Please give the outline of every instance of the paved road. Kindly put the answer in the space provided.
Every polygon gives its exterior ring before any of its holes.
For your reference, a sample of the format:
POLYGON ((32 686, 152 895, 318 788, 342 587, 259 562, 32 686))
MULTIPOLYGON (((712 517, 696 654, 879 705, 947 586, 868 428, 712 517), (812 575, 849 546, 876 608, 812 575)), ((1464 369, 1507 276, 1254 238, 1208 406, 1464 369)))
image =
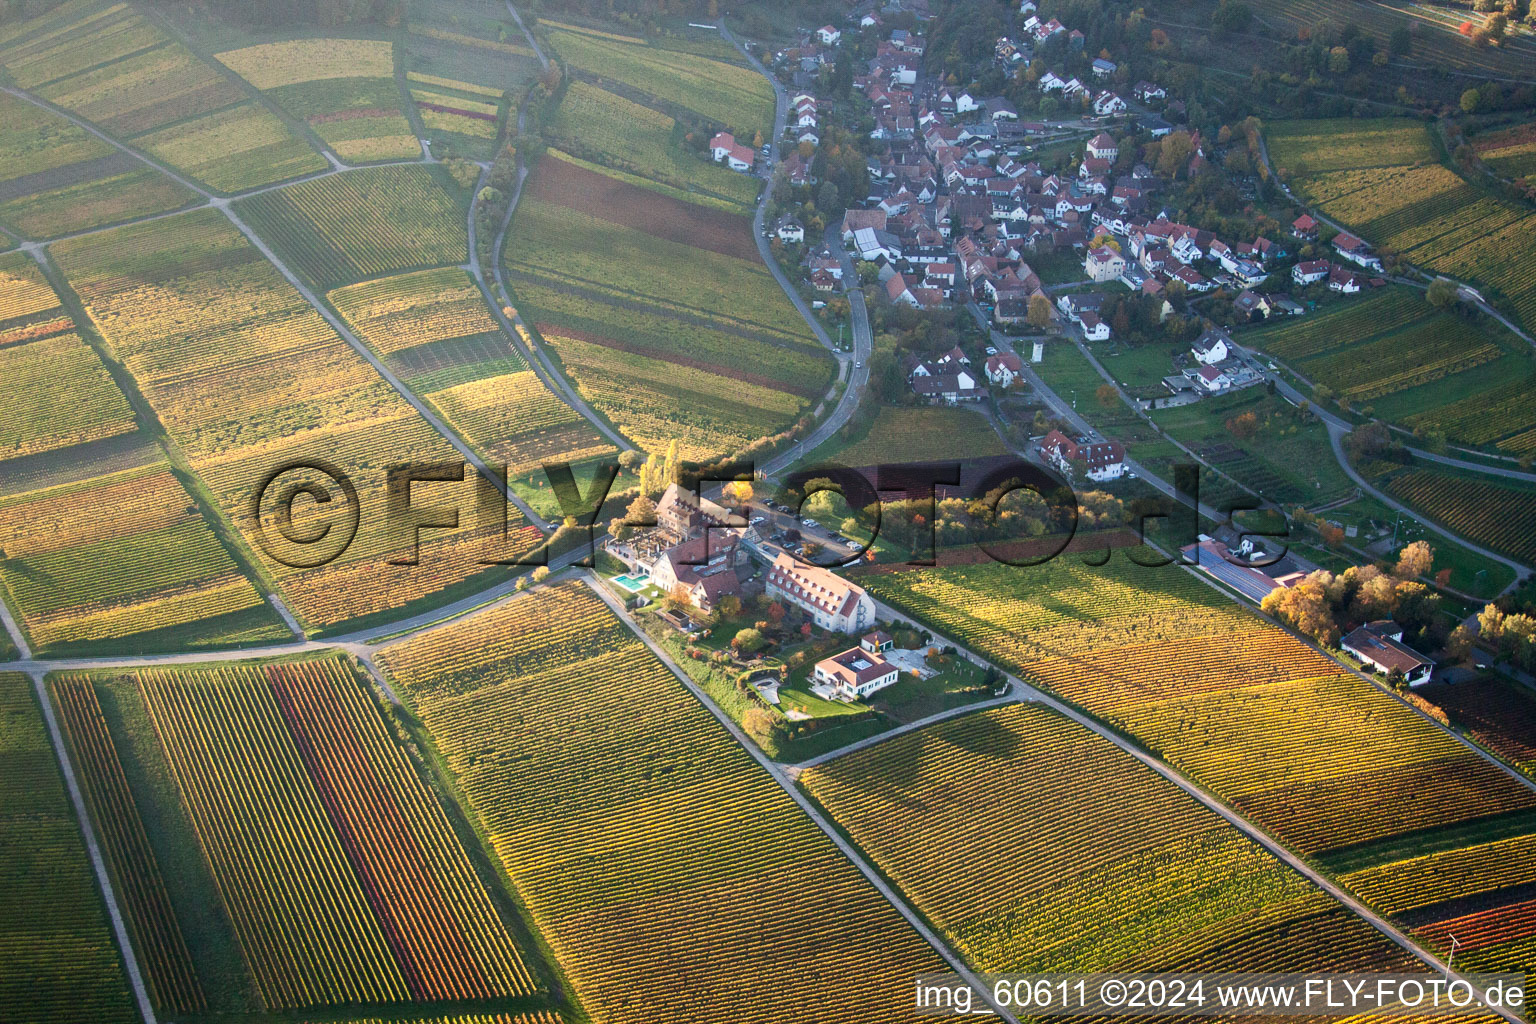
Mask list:
MULTIPOLYGON (((330 310, 253 230, 235 213, 226 200, 217 200, 214 204, 283 275, 290 283, 391 387, 472 466, 487 480, 496 481, 498 488, 509 502, 518 508, 527 519, 546 532, 554 526, 536 512, 508 486, 504 485, 477 454, 438 418, 435 412, 400 380, 351 330, 344 320, 330 310)), ((400 453, 406 457, 412 453, 400 453)))
POLYGON ((547 71, 550 65, 549 58, 542 49, 540 45, 526 26, 521 16, 510 0, 506 0, 506 6, 509 13, 537 56, 543 69, 547 71))
MULTIPOLYGON (((767 478, 775 478, 826 442, 856 414, 868 385, 872 350, 872 333, 865 297, 857 282, 857 274, 850 256, 844 249, 836 225, 828 225, 825 241, 839 257, 842 264, 844 285, 850 306, 851 329, 853 346, 851 375, 836 408, 808 435, 791 448, 765 463, 761 470, 767 478)), ((849 356, 840 353, 840 369, 847 370, 849 356)))
POLYGON ((157 1019, 135 955, 131 940, 98 844, 69 753, 63 741, 41 673, 32 673, 31 677, 37 698, 41 706, 50 741, 59 763, 93 869, 102 892, 113 930, 122 953, 130 985, 145 1024, 157 1024, 157 1019))
MULTIPOLYGON (((819 320, 773 256, 769 239, 764 235, 766 212, 771 199, 772 171, 780 162, 780 144, 787 122, 789 97, 786 89, 761 61, 736 39, 722 22, 718 29, 724 39, 737 47, 751 66, 768 80, 774 91, 776 107, 772 137, 768 142, 770 157, 765 183, 754 214, 753 233, 762 260, 818 339, 838 361, 838 378, 848 382, 836 407, 814 430, 790 449, 771 459, 760 468, 766 477, 774 477, 790 467, 806 453, 824 443, 854 415, 867 385, 869 356, 872 350, 872 337, 862 292, 850 291, 848 296, 852 310, 854 350, 852 354, 840 352, 819 320)), ((828 226, 827 240, 843 258, 845 286, 854 285, 857 276, 851 273, 852 265, 834 228, 828 226)))
POLYGON ((964 978, 1002 1019, 1017 1024, 1017 1018, 993 1001, 989 989, 964 961, 951 952, 946 944, 864 858, 862 852, 845 839, 779 766, 768 758, 760 749, 673 660, 667 652, 636 626, 620 604, 598 583, 587 575, 583 581, 651 651, 759 764, 845 856, 851 861, 870 883, 944 959, 957 974, 964 978))
POLYGON ((1412 509, 1392 498, 1372 485, 1354 469, 1347 457, 1343 447, 1343 439, 1348 432, 1333 422, 1327 422, 1328 430, 1334 454, 1342 469, 1361 490, 1389 507, 1410 517, 1434 532, 1484 557, 1500 563, 1514 570, 1516 578, 1504 592, 1508 592, 1519 586, 1521 580, 1531 574, 1531 569, 1516 561, 1475 544, 1464 537, 1438 524, 1420 511, 1412 509))

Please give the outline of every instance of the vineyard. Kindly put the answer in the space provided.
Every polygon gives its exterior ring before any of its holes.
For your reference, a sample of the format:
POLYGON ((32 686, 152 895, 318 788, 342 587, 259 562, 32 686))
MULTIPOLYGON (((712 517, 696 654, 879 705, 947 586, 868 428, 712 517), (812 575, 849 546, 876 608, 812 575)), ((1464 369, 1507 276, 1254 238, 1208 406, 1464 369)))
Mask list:
POLYGON ((205 1009, 205 1001, 189 951, 174 912, 158 860, 151 846, 96 694, 87 678, 75 677, 52 680, 50 689, 111 875, 115 893, 126 918, 134 949, 156 1007, 168 1012, 191 1013, 205 1009))
POLYGON ((869 591, 1117 725, 1300 852, 1318 852, 1536 805, 1536 796, 1383 692, 1351 675, 1295 639, 1231 604, 1190 574, 1173 568, 1143 568, 1120 558, 1102 569, 1058 561, 1025 570, 995 564, 867 576, 869 591))
POLYGON ((1477 283, 1506 304, 1527 327, 1536 324, 1536 244, 1532 230, 1536 217, 1515 204, 1474 188, 1438 162, 1426 125, 1412 120, 1383 118, 1374 120, 1278 121, 1266 128, 1271 155, 1279 171, 1328 216, 1344 223, 1374 245, 1393 250, 1424 269, 1477 283))
POLYGON ((588 30, 555 22, 545 23, 553 46, 578 74, 617 80, 622 86, 685 109, 703 120, 724 126, 749 139, 755 130, 770 130, 774 116, 774 96, 766 80, 750 68, 651 46, 642 41, 588 30))
POLYGON ((582 81, 575 81, 568 87, 548 131, 551 144, 564 152, 588 158, 604 166, 638 175, 677 189, 721 199, 739 211, 749 211, 758 195, 759 181, 709 162, 706 154, 690 151, 680 145, 682 130, 672 116, 582 81))
MULTIPOLYGON (((501 525, 466 521, 460 529, 434 532, 421 541, 419 566, 391 565, 385 559, 413 543, 410 534, 391 527, 384 513, 387 466, 403 461, 455 461, 455 451, 372 369, 218 211, 198 211, 54 245, 50 252, 74 285, 113 352, 127 367, 170 435, 211 490, 221 510, 262 558, 250 508, 251 487, 273 469, 322 457, 357 481, 360 530, 344 557, 317 569, 293 569, 268 561, 296 613, 313 625, 334 625, 399 608, 485 574, 487 557, 508 557, 538 541, 536 531, 513 513, 511 542, 502 539, 501 525)), ((473 509, 473 480, 457 492, 443 484, 441 498, 473 509)))
POLYGON ((411 98, 433 144, 434 156, 460 151, 485 159, 493 155, 491 143, 497 138, 501 97, 518 97, 529 82, 541 72, 540 64, 504 5, 493 0, 414 0, 404 40, 404 58, 411 98))
POLYGON ((47 238, 174 209, 195 200, 195 194, 154 169, 102 142, 62 117, 7 94, 0 94, 0 223, 31 238, 47 238))
POLYGON ((427 400, 488 459, 507 464, 513 476, 549 461, 578 462, 613 450, 587 421, 552 393, 514 350, 485 305, 482 294, 464 270, 453 267, 370 281, 331 292, 329 298, 356 331, 414 391, 427 400))
POLYGON ((1409 962, 1391 944, 1181 791, 1108 742, 1043 708, 1015 706, 953 720, 832 761, 803 775, 801 782, 980 971, 1155 970, 1201 969, 1279 971, 1313 966, 1307 958, 1326 946, 1342 969, 1389 969, 1409 962), (1283 941, 1261 941, 1268 932, 1283 936, 1283 941))
POLYGON ((1420 695, 1444 711, 1455 724, 1468 730, 1475 739, 1524 771, 1536 770, 1536 697, 1522 686, 1493 675, 1485 675, 1478 678, 1462 680, 1455 685, 1434 685, 1420 689, 1420 695))
POLYGON ((75 817, 28 677, 18 673, 0 673, 0 777, 0 882, 6 894, 6 912, 0 926, 0 1019, 48 1024, 73 1024, 83 1019, 112 1024, 130 1024, 140 1021, 75 817))
POLYGON ((313 283, 327 287, 413 268, 465 262, 467 245, 464 213, 432 168, 421 164, 359 169, 259 195, 237 203, 237 209, 283 258, 313 283))
POLYGON ((1536 502, 1531 491, 1486 480, 1463 477, 1426 469, 1409 469, 1388 477, 1385 490, 1418 509, 1431 518, 1474 542, 1529 565, 1536 565, 1536 502))
POLYGON ((1497 176, 1513 181, 1528 180, 1536 176, 1536 126, 1530 123, 1475 137, 1472 145, 1480 160, 1497 176))
POLYGON ((549 154, 538 168, 518 209, 508 247, 508 267, 517 298, 582 394, 643 448, 659 451, 676 438, 685 457, 702 459, 738 451, 793 424, 829 380, 830 361, 755 254, 749 220, 623 184, 549 154))
POLYGON ((577 583, 552 587, 382 651, 383 666, 428 728, 592 1020, 763 1021, 786 1019, 785 1010, 815 998, 820 1021, 914 1020, 909 981, 915 971, 941 969, 942 962, 724 729, 589 591, 577 583), (771 963, 773 987, 742 986, 741 979, 771 963))
POLYGON ((344 161, 369 161, 415 158, 422 150, 400 106, 400 94, 394 80, 392 45, 385 40, 309 38, 259 44, 216 54, 217 59, 267 95, 287 113, 306 122, 344 161))
MULTIPOLYGON (((102 0, 70 0, 43 14, 0 28, 0 59, 17 85, 85 119, 216 190, 232 192, 323 170, 328 164, 277 117, 248 99, 242 90, 129 5, 102 0)), ((118 203, 129 202, 130 189, 122 188, 118 203)), ((161 202, 175 195, 160 187, 161 202)))
POLYGON ((0 258, 0 322, 14 325, 0 336, 0 374, 9 382, 8 401, 0 411, 0 535, 0 576, 33 646, 48 654, 81 648, 123 651, 159 650, 286 638, 287 631, 220 542, 152 439, 140 432, 129 405, 95 352, 87 345, 30 258, 19 254, 0 258), (72 401, 58 402, 61 387, 72 401))
POLYGON ((137 681, 262 1000, 267 1009, 382 1002, 481 999, 528 994, 535 984, 435 797, 426 787, 357 674, 338 658, 285 664, 141 671, 137 681))

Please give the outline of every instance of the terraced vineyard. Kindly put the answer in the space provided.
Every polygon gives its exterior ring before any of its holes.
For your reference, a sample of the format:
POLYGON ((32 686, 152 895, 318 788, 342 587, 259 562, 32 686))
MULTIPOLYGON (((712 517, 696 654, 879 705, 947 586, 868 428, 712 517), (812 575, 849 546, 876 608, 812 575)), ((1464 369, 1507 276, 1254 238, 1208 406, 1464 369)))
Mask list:
POLYGON ((943 964, 767 774, 590 591, 577 584, 560 584, 382 651, 381 663, 432 734, 514 883, 592 1020, 757 1021, 785 1020, 785 1010, 814 996, 821 1021, 912 1020, 911 975, 943 964), (772 963, 773 988, 741 985, 741 978, 772 963), (795 877, 815 884, 785 884, 790 865, 795 877))
POLYGON ((831 361, 758 258, 747 218, 677 200, 576 165, 551 152, 531 178, 516 214, 506 256, 516 298, 585 398, 645 450, 661 451, 675 438, 685 458, 705 459, 740 450, 793 424, 830 382, 831 361))
POLYGON ((1074 970, 1297 970, 1327 964, 1330 970, 1408 970, 1414 961, 1382 936, 1171 784, 1109 743, 1042 707, 1012 706, 945 722, 808 770, 800 781, 979 970, 987 972, 1074 970))
POLYGON ((356 331, 415 392, 426 399, 489 460, 508 465, 513 476, 548 462, 579 462, 614 450, 589 423, 543 384, 507 339, 485 305, 483 295, 466 272, 454 266, 367 282, 330 292, 329 298, 356 331))
POLYGON ((245 92, 129 5, 102 0, 71 0, 36 17, 0 27, 0 59, 17 85, 85 119, 217 191, 233 192, 326 169, 326 161, 265 108, 247 98, 245 92))
POLYGON ((1278 121, 1266 126, 1272 158, 1280 172, 1325 213, 1351 227, 1372 244, 1400 252, 1404 258, 1431 271, 1474 282, 1509 307, 1528 329, 1536 325, 1536 244, 1532 231, 1536 217, 1521 207, 1474 188, 1437 161, 1425 124, 1399 119, 1344 119, 1328 121, 1278 121))
MULTIPOLYGON (((411 555, 414 537, 390 525, 384 510, 387 466, 403 461, 456 461, 456 453, 323 319, 218 211, 197 211, 55 245, 51 253, 72 281, 113 353, 126 366, 170 435, 209 487, 224 515, 238 527, 256 557, 276 576, 296 613, 313 626, 330 626, 399 608, 478 578, 491 569, 482 559, 511 557, 538 542, 537 531, 512 511, 509 541, 497 523, 480 523, 467 514, 461 528, 430 533, 420 542, 418 566, 390 563, 411 555), (317 569, 292 568, 268 556, 251 514, 252 489, 276 468, 312 463, 317 457, 348 474, 357 486, 359 531, 342 557, 317 569)), ((438 493, 472 510, 474 482, 470 478, 459 491, 445 485, 438 493)))
POLYGON ((528 994, 536 985, 435 799, 406 757, 358 675, 337 657, 314 662, 139 672, 137 679, 165 754, 267 1009, 396 1002, 480 999, 528 994))
POLYGON ((1426 469, 1411 469, 1397 472, 1388 477, 1385 489, 1438 522, 1479 544, 1529 565, 1536 565, 1536 502, 1532 490, 1426 469))
POLYGON ((31 679, 19 673, 0 673, 0 780, 0 883, 5 886, 7 908, 0 926, 0 1018, 42 1024, 73 1024, 84 1018, 110 1024, 131 1024, 140 1018, 130 993, 124 969, 32 687, 31 679))
POLYGON ((33 647, 44 654, 75 650, 156 651, 287 639, 289 632, 223 544, 150 432, 140 427, 128 402, 30 258, 18 252, 1 258, 0 262, 0 372, 8 382, 7 400, 0 414, 0 576, 33 647), (57 400, 62 387, 72 400, 57 400))
POLYGON ((29 238, 49 238, 178 208, 197 200, 196 194, 145 163, 86 133, 65 118, 8 94, 0 94, 0 223, 29 238))
POLYGON ((435 169, 425 165, 395 165, 352 171, 261 194, 237 203, 237 210, 283 259, 316 285, 327 287, 414 268, 463 263, 467 257, 465 212, 443 183, 435 169))
POLYGON ((400 108, 401 94, 395 83, 392 45, 386 40, 311 38, 258 44, 216 54, 218 60, 264 92, 288 114, 307 123, 342 160, 354 162, 412 158, 421 155, 420 144, 400 108))
POLYGON ((1118 558, 1100 569, 1060 560, 1028 570, 996 565, 869 575, 870 591, 1117 725, 1298 851, 1312 853, 1536 806, 1536 796, 1389 696, 1355 677, 1343 675, 1336 663, 1231 603, 1196 578, 1178 568, 1144 568, 1118 558))

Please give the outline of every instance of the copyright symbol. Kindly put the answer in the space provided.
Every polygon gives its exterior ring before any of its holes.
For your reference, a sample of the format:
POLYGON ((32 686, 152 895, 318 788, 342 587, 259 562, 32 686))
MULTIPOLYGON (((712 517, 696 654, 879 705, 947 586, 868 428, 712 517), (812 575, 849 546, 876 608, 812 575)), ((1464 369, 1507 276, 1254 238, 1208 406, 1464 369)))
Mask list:
POLYGON ((356 537, 362 513, 356 488, 345 472, 319 459, 275 467, 255 490, 253 510, 257 538, 264 552, 275 561, 290 568, 307 569, 325 565, 340 556, 356 537))
POLYGON ((1114 979, 1106 980, 1100 987, 1099 994, 1101 1003, 1108 1007, 1120 1007, 1127 999, 1127 988, 1124 982, 1114 979))

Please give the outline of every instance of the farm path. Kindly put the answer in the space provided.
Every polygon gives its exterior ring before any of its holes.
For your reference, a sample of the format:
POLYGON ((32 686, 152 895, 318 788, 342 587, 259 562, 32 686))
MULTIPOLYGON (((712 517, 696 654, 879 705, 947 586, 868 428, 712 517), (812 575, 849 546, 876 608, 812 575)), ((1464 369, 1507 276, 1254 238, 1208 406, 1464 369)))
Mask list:
POLYGON ((23 632, 5 600, 0 597, 0 621, 23 660, 29 660, 33 654, 23 632))
POLYGON ((583 573, 583 581, 674 675, 685 688, 703 705, 786 793, 871 884, 914 929, 987 1003, 1003 1020, 1018 1024, 1017 1018, 993 1000, 990 990, 962 959, 952 952, 946 944, 864 858, 863 854, 835 828, 778 764, 769 759, 736 724, 675 662, 670 655, 635 625, 623 607, 603 586, 592 579, 590 573, 583 573))
POLYGON ((157 1019, 133 949, 122 912, 104 862, 69 753, 63 739, 40 672, 32 672, 31 677, 36 697, 41 707, 51 745, 61 770, 82 837, 97 880, 135 999, 145 1024, 157 1024, 157 1019))
POLYGON ((1343 447, 1343 438, 1350 432, 1335 421, 1330 419, 1327 424, 1331 445, 1335 456, 1343 470, 1362 491, 1396 511, 1402 512, 1442 536, 1482 556, 1505 565, 1513 570, 1516 578, 1503 592, 1508 593, 1517 588, 1527 576, 1532 575, 1532 570, 1521 563, 1480 546, 1440 525, 1423 513, 1412 509, 1392 498, 1372 485, 1356 471, 1349 461, 1343 447))
MULTIPOLYGON (((547 71, 550 66, 550 60, 538 42, 525 25, 521 16, 510 0, 505 0, 506 6, 509 13, 538 58, 543 69, 547 71)), ((521 121, 519 126, 521 130, 521 121)))
MULTIPOLYGON (((1536 339, 1487 302, 1477 290, 1466 283, 1442 274, 1419 270, 1431 279, 1436 276, 1445 277, 1459 285, 1458 295, 1464 300, 1471 302, 1484 313, 1497 320, 1517 336, 1536 349, 1536 339)), ((1271 160, 1265 135, 1261 130, 1259 137, 1261 158, 1270 176, 1293 203, 1311 214, 1314 218, 1338 231, 1348 231, 1346 227, 1311 206, 1293 192, 1289 185, 1279 175, 1271 160)), ((1400 278, 1393 278, 1398 282, 1424 288, 1422 282, 1413 282, 1400 278)))
POLYGON ((429 406, 403 383, 351 330, 345 322, 325 304, 239 216, 231 207, 228 200, 217 200, 213 202, 231 222, 268 260, 305 299, 404 400, 471 465, 487 480, 494 480, 508 501, 517 507, 528 520, 547 532, 553 526, 497 477, 472 449, 439 419, 429 406))
MULTIPOLYGON (((1348 891, 1320 873, 1300 857, 1211 794, 1182 775, 1168 764, 1072 706, 1004 671, 1004 676, 1012 685, 1013 703, 1028 700, 1041 704, 1108 741, 1160 775, 1345 906, 1406 951, 1439 972, 1455 978, 1450 967, 1431 952, 1421 947, 1397 927, 1362 903, 1348 891)), ((877 615, 932 633, 936 642, 953 646, 963 652, 966 647, 936 632, 930 626, 877 601, 877 615)), ((1501 1008, 1494 1008, 1509 1024, 1522 1024, 1522 1017, 1501 1008)), ((1514 772, 1500 762, 1494 761, 1501 767, 1514 772)), ((874 739, 889 738, 890 733, 874 739)))
MULTIPOLYGON (((848 381, 835 408, 811 433, 789 450, 766 462, 760 471, 769 478, 778 475, 832 437, 856 412, 868 383, 872 338, 864 296, 858 288, 847 291, 852 315, 853 353, 840 352, 823 326, 773 256, 765 231, 766 211, 771 198, 771 179, 780 161, 779 143, 787 123, 789 96, 781 82, 729 30, 721 19, 719 26, 721 37, 737 48, 752 68, 769 82, 775 97, 775 115, 772 135, 768 143, 770 158, 763 187, 754 213, 752 230, 761 259, 819 340, 839 363, 838 379, 848 381)), ((841 256, 845 284, 856 280, 852 265, 833 226, 828 226, 826 241, 841 256)))
MULTIPOLYGON (((582 399, 563 373, 558 372, 542 346, 524 342, 527 326, 515 304, 506 303, 514 311, 509 319, 494 294, 477 257, 477 225, 473 202, 469 214, 469 231, 470 271, 494 317, 515 348, 525 359, 542 383, 622 451, 634 449, 634 444, 624 437, 582 399)), ((508 208, 492 244, 491 258, 495 284, 502 295, 511 297, 501 257, 514 212, 519 202, 529 170, 519 154, 517 179, 508 202, 508 208)), ((488 181, 489 169, 483 170, 476 187, 476 194, 488 181)), ((518 116, 520 132, 524 115, 520 107, 518 116)))

